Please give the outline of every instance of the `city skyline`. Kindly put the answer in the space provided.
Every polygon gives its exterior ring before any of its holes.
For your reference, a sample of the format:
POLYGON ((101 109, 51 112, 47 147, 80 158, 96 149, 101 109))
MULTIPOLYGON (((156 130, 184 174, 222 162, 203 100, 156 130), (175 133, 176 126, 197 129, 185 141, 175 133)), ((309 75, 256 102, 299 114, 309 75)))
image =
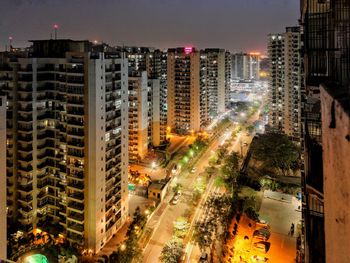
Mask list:
POLYGON ((230 1, 226 0, 214 1, 149 1, 114 1, 110 0, 98 1, 89 0, 85 1, 78 0, 72 3, 67 1, 54 1, 22 0, 10 1, 6 0, 1 2, 0 35, 0 49, 4 50, 10 36, 13 38, 12 42, 15 47, 25 47, 29 45, 28 40, 33 39, 49 39, 52 32, 52 25, 59 24, 58 38, 87 39, 91 41, 96 40, 113 45, 140 46, 148 46, 162 49, 174 47, 191 45, 199 48, 212 47, 224 48, 234 52, 244 51, 248 52, 257 51, 266 54, 266 41, 268 33, 282 31, 285 25, 296 25, 299 13, 298 2, 269 0, 265 1, 249 0, 230 1), (75 17, 79 12, 79 18, 75 17))

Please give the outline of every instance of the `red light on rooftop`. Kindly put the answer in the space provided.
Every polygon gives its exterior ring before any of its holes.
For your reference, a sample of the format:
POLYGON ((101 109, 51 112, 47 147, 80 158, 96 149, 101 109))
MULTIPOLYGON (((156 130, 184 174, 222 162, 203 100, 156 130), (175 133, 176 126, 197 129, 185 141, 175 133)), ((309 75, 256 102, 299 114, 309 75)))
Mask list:
POLYGON ((54 24, 53 27, 54 29, 58 29, 59 27, 59 25, 58 24, 54 24))
POLYGON ((13 37, 11 36, 8 37, 9 40, 13 40, 13 37))
POLYGON ((184 48, 185 54, 189 54, 193 52, 193 47, 186 47, 184 48))

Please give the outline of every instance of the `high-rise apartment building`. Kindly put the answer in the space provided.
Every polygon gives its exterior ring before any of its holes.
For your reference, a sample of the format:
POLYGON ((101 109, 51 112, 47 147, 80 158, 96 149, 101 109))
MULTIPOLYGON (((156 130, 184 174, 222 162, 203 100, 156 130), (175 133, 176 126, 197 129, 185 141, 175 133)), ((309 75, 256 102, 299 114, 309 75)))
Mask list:
POLYGON ((148 55, 149 63, 148 72, 147 70, 150 88, 149 93, 149 113, 150 119, 149 134, 150 142, 152 146, 157 147, 163 145, 167 142, 166 138, 167 120, 167 53, 159 50, 155 50, 154 52, 148 55), (159 81, 159 92, 158 89, 158 79, 159 81))
POLYGON ((347 217, 348 190, 347 186, 348 170, 343 170, 347 167, 348 145, 349 141, 345 129, 349 129, 348 122, 348 112, 350 69, 350 53, 349 48, 350 44, 349 29, 350 5, 348 0, 330 0, 326 1, 312 0, 302 0, 301 5, 301 22, 303 30, 302 39, 302 48, 304 56, 305 84, 306 95, 303 104, 302 118, 304 123, 303 130, 305 168, 302 174, 303 180, 303 226, 301 240, 299 262, 347 262, 349 258, 348 243, 345 239, 349 228, 348 222, 343 220, 347 217), (320 83, 323 87, 320 98, 320 83))
POLYGON ((129 68, 129 76, 138 75, 143 71, 147 71, 147 77, 150 81, 149 102, 149 107, 148 138, 149 142, 152 146, 157 147, 166 143, 167 112, 166 101, 166 91, 167 87, 166 78, 166 53, 159 50, 154 50, 153 48, 139 47, 125 47, 123 50, 127 52, 129 68), (151 81, 157 79, 159 80, 159 91, 155 91, 159 96, 152 97, 153 91, 151 90, 153 86, 151 81), (152 121, 152 116, 157 116, 157 120, 152 121), (153 103, 159 106, 159 108, 154 107, 153 103), (154 123, 157 127, 152 127, 154 123))
POLYGON ((232 79, 239 80, 259 80, 260 64, 260 54, 256 52, 248 53, 244 53, 240 52, 242 53, 236 53, 232 55, 232 79))
POLYGON ((122 53, 111 53, 95 51, 91 43, 87 41, 57 40, 32 40, 33 46, 30 53, 18 55, 11 53, 1 53, 1 90, 7 94, 7 159, 6 172, 8 183, 8 212, 9 222, 17 229, 27 233, 39 229, 50 232, 54 228, 71 242, 82 246, 95 252, 99 251, 124 223, 128 215, 127 172, 128 160, 128 83, 127 61, 122 53))
POLYGON ((219 114, 224 112, 226 107, 226 101, 227 77, 226 73, 227 60, 226 53, 224 49, 206 49, 201 52, 200 58, 201 76, 200 75, 201 81, 202 89, 206 91, 207 100, 206 104, 207 104, 209 118, 213 118, 219 114))
POLYGON ((167 66, 167 91, 168 113, 168 124, 174 132, 181 133, 196 132, 206 125, 208 118, 208 107, 206 99, 207 96, 204 89, 201 89, 202 84, 200 80, 201 73, 200 70, 200 52, 192 47, 186 47, 184 48, 180 48, 168 49, 167 66))
POLYGON ((300 43, 300 31, 299 27, 287 27, 285 33, 279 34, 269 34, 268 52, 270 60, 270 68, 269 97, 270 102, 269 123, 270 128, 281 131, 291 137, 296 141, 300 141, 301 131, 301 101, 302 85, 300 43))
POLYGON ((129 160, 133 162, 141 160, 145 157, 148 151, 148 129, 149 125, 148 114, 148 83, 146 70, 138 73, 140 74, 132 77, 129 76, 128 84, 129 104, 128 109, 129 107, 129 160))
MULTIPOLYGON (((1 92, 0 94, 0 150, 1 148, 0 155, 0 184, 6 188, 7 183, 6 172, 6 113, 6 96, 1 96, 1 92)), ((6 221, 7 215, 7 192, 4 188, 0 193, 0 213, 1 217, 0 226, 0 261, 7 259, 7 219, 6 221)), ((0 82, 1 84, 1 79, 0 82)))

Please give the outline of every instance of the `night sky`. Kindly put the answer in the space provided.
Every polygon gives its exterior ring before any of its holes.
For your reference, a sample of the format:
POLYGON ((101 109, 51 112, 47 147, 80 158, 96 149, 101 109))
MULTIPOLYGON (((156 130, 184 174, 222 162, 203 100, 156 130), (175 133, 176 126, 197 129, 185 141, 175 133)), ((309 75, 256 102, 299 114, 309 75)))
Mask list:
POLYGON ((58 38, 86 39, 103 41, 112 45, 122 45, 149 46, 161 48, 191 45, 201 48, 206 47, 219 47, 228 49, 232 51, 266 51, 267 34, 275 32, 282 32, 285 26, 297 25, 297 21, 299 14, 299 0, 294 0, 0 0, 0 49, 3 50, 9 36, 13 36, 13 43, 15 47, 28 45, 27 40, 32 39, 45 39, 50 37, 52 25, 56 23, 60 26, 58 38))

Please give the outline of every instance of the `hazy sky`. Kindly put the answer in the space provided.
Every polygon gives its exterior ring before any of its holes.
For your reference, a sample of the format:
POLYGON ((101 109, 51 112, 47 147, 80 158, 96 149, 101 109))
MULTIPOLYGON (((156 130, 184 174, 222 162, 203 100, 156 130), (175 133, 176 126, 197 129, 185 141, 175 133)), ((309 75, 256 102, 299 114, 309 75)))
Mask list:
POLYGON ((0 49, 3 50, 9 36, 13 36, 13 46, 27 46, 27 39, 49 39, 53 24, 57 23, 60 27, 58 34, 59 38, 101 40, 113 45, 122 45, 151 46, 160 48, 192 45, 200 48, 207 47, 220 47, 235 51, 266 51, 267 34, 275 32, 282 32, 286 26, 296 25, 299 14, 299 0, 0 0, 0 49))

